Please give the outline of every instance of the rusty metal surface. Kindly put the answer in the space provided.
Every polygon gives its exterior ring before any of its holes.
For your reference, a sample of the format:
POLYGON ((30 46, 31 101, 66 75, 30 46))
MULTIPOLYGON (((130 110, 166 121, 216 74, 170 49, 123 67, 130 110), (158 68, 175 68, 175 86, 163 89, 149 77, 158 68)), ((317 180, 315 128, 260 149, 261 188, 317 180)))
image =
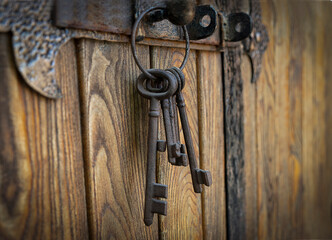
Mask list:
POLYGON ((166 18, 172 23, 176 25, 180 25, 181 26, 189 24, 194 18, 195 16, 196 0, 173 0, 171 1, 167 1, 166 7, 167 11, 166 10, 167 15, 166 18))
MULTIPOLYGON (((54 5, 53 0, 31 0, 27 1, 15 0, 0 0, 0 31, 4 32, 11 31, 13 36, 12 41, 15 60, 19 70, 23 78, 29 86, 44 96, 50 98, 61 98, 61 91, 56 80, 55 66, 56 56, 60 48, 68 41, 73 38, 88 38, 101 40, 126 42, 130 41, 128 37, 124 35, 117 35, 105 32, 92 31, 67 28, 59 28, 54 26, 51 18, 54 5)), ((104 10, 109 8, 112 16, 102 16, 109 18, 109 22, 103 22, 103 26, 114 27, 112 31, 125 34, 130 34, 133 19, 129 18, 130 14, 120 14, 134 8, 133 4, 123 4, 126 0, 121 1, 111 0, 114 5, 108 4, 110 1, 93 1, 97 5, 89 4, 83 5, 84 1, 65 1, 59 0, 55 6, 62 11, 68 11, 67 16, 72 18, 76 17, 79 24, 82 19, 88 22, 101 12, 108 12, 104 10), (89 10, 93 11, 77 17, 81 11, 89 10), (103 10, 97 7, 101 2, 103 10), (80 4, 79 7, 75 8, 76 4, 80 4), (60 2, 64 7, 60 8, 60 2)), ((163 37, 168 36, 170 31, 176 33, 173 36, 174 40, 182 39, 182 34, 179 27, 169 23, 167 20, 164 20, 147 27, 145 22, 138 31, 138 35, 143 32, 149 36, 154 37, 159 39, 148 38, 141 43, 146 44, 152 44, 157 42, 161 45, 165 43, 160 42, 163 37)), ((219 31, 215 31, 211 37, 203 40, 199 40, 200 45, 196 44, 195 46, 207 46, 213 50, 212 45, 218 46, 220 42, 219 31)), ((143 9, 150 4, 152 0, 139 0, 135 3, 140 3, 140 9, 143 9)), ((67 26, 65 22, 69 23, 68 18, 63 18, 63 26, 67 26)), ((257 52, 251 52, 253 56, 257 52)), ((78 22, 71 22, 72 25, 78 22)), ((158 0, 153 2, 157 4, 158 0)))
POLYGON ((251 17, 247 14, 242 12, 236 13, 231 13, 227 15, 223 14, 225 13, 220 12, 221 17, 222 15, 222 19, 223 39, 226 41, 233 42, 240 41, 248 37, 250 34, 252 30, 252 21, 251 17))
POLYGON ((55 22, 56 26, 82 29, 116 33, 130 35, 131 33, 131 28, 134 21, 134 16, 135 2, 131 0, 55 0, 55 22))
MULTIPOLYGON (((160 11, 153 15, 143 22, 138 31, 138 38, 142 39, 146 37, 163 39, 168 40, 175 40, 184 39, 184 35, 179 26, 171 23, 171 21, 177 24, 186 23, 189 21, 187 20, 180 21, 171 16, 171 19, 168 20, 169 16, 168 9, 167 9, 169 1, 164 1, 157 4, 153 1, 149 0, 142 1, 137 1, 141 3, 137 7, 135 15, 136 15, 136 18, 144 13, 148 9, 152 6, 160 6, 166 10, 160 11)), ((216 12, 212 6, 208 5, 201 5, 196 7, 195 12, 195 16, 192 22, 187 25, 188 31, 191 41, 196 40, 200 40, 199 43, 204 44, 215 45, 219 45, 220 41, 220 35, 219 31, 215 31, 217 24, 216 20, 217 16, 216 12), (210 23, 206 26, 201 26, 202 19, 205 15, 209 15, 211 19, 210 23)))
MULTIPOLYGON (((56 27, 52 24, 51 15, 53 0, 33 0, 29 1, 3 0, 0 3, 0 31, 5 32, 12 31, 12 42, 15 59, 18 69, 26 83, 35 90, 44 96, 50 98, 61 98, 61 91, 56 81, 55 63, 56 56, 61 46, 72 38, 87 38, 112 41, 115 37, 113 35, 100 32, 80 30, 62 29, 56 27)), ((124 41, 120 36, 116 39, 124 41)))
MULTIPOLYGON (((209 37, 215 32, 217 25, 217 13, 215 9, 212 6, 208 5, 202 5, 197 7, 195 12, 195 16, 192 22, 187 25, 188 32, 191 40, 192 39, 198 40, 201 39, 205 39, 209 37), (205 26, 204 24, 204 20, 203 22, 204 17, 208 17, 209 21, 205 26)), ((216 32, 219 33, 219 31, 216 32)))
MULTIPOLYGON (((56 0, 55 22, 56 26, 61 27, 89 30, 108 32, 120 34, 130 35, 132 26, 134 21, 134 16, 137 17, 146 10, 153 6, 168 7, 174 10, 168 11, 167 18, 174 22, 182 23, 186 23, 193 17, 192 14, 194 0, 135 0, 137 1, 129 0, 75 0, 71 1, 65 0, 56 0), (183 4, 188 4, 189 6, 181 10, 183 10, 188 13, 182 16, 175 16, 180 7, 178 1, 183 4)), ((146 21, 141 25, 138 32, 138 36, 150 38, 155 38, 169 40, 176 40, 183 39, 183 35, 179 27, 164 19, 164 20, 153 23, 146 21)), ((219 45, 219 33, 215 33, 212 37, 200 41, 199 43, 215 45, 219 45)), ((194 35, 190 38, 193 39, 194 35)))

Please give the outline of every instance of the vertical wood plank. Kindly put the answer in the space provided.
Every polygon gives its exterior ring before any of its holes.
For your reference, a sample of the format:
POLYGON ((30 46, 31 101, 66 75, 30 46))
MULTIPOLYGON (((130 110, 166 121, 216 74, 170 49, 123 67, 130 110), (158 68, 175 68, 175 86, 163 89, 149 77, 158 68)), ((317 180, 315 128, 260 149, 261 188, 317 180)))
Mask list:
POLYGON ((326 89, 331 78, 332 74, 328 75, 330 67, 330 62, 326 62, 332 49, 330 45, 332 38, 331 32, 328 32, 331 28, 328 23, 332 18, 331 14, 332 8, 331 4, 327 3, 313 4, 315 3, 307 3, 304 10, 307 14, 308 18, 303 24, 304 41, 306 50, 303 57, 304 66, 303 73, 304 90, 302 95, 303 97, 303 129, 302 127, 304 141, 303 148, 303 174, 304 194, 303 207, 304 237, 311 238, 332 238, 332 178, 331 174, 332 170, 331 158, 326 155, 327 140, 326 135, 326 127, 332 123, 331 119, 325 119, 327 108, 331 108, 329 103, 325 97, 326 89), (312 28, 305 27, 306 24, 312 24, 312 28))
MULTIPOLYGON (((225 132, 226 174, 227 204, 227 238, 232 239, 255 239, 257 236, 257 213, 256 209, 257 205, 256 188, 257 184, 256 175, 256 116, 255 112, 256 108, 256 93, 255 85, 251 85, 251 68, 250 61, 244 53, 240 42, 236 43, 225 43, 223 62, 224 72, 224 93, 225 115, 225 132)), ((236 12, 249 12, 249 1, 245 0, 216 0, 217 5, 227 13, 236 12)))
MULTIPOLYGON (((155 239, 158 235, 158 221, 156 217, 152 226, 146 227, 143 221, 147 147, 148 117, 148 101, 140 96, 136 90, 136 79, 140 73, 133 59, 129 44, 104 42, 89 40, 81 40, 79 44, 80 74, 82 102, 84 143, 89 207, 89 221, 91 228, 91 239, 155 239)), ((138 46, 138 56, 145 67, 149 67, 149 48, 145 46, 138 46)))
POLYGON ((1 75, 0 100, 0 211, 0 239, 87 239, 88 234, 86 212, 81 135, 80 128, 79 105, 76 68, 75 49, 73 42, 69 42, 61 50, 57 58, 57 78, 62 86, 63 98, 58 100, 49 100, 41 96, 26 86, 17 71, 11 50, 12 48, 9 34, 0 34, 0 71, 1 75))
MULTIPOLYGON (((332 104, 332 81, 330 80, 332 77, 332 68, 329 66, 332 62, 332 48, 330 44, 327 45, 331 47, 329 47, 322 49, 323 53, 323 60, 324 72, 323 78, 326 80, 325 85, 325 112, 324 116, 326 125, 325 128, 325 140, 326 148, 325 150, 326 162, 323 168, 326 168, 326 172, 332 172, 332 104)), ((322 206, 324 206, 322 210, 324 215, 323 223, 332 226, 332 193, 331 189, 332 183, 332 174, 325 174, 324 177, 322 191, 327 193, 322 206)), ((324 45, 332 41, 332 24, 328 21, 325 20, 323 26, 323 37, 324 45)), ((323 10, 325 18, 330 19, 331 7, 327 2, 323 6, 323 10)), ((324 235, 330 236, 332 235, 331 230, 332 232, 331 226, 326 229, 331 231, 324 235)))
POLYGON ((241 239, 245 234, 245 219, 241 216, 245 216, 244 201, 245 195, 244 160, 244 142, 243 109, 243 80, 241 76, 241 60, 242 50, 238 47, 225 48, 223 59, 224 73, 224 86, 225 118, 225 134, 226 142, 225 146, 226 166, 226 177, 227 191, 226 195, 227 199, 227 223, 228 237, 231 239, 241 239))
MULTIPOLYGON (((194 193, 192 183, 189 167, 173 166, 168 163, 166 154, 160 154, 160 159, 158 177, 160 183, 168 185, 168 210, 167 217, 160 216, 160 237, 163 239, 200 239, 203 237, 202 230, 202 220, 201 195, 194 193)), ((198 125, 197 102, 197 83, 196 60, 196 52, 192 50, 184 71, 186 82, 183 94, 186 102, 188 118, 195 148, 197 160, 199 160, 199 144, 198 125)), ((152 47, 152 68, 158 68, 165 69, 172 66, 179 66, 183 60, 184 52, 182 49, 176 49, 157 47, 152 47)), ((180 131, 181 139, 181 143, 185 142, 180 131)))
POLYGON ((252 72, 250 60, 247 55, 241 55, 241 73, 243 80, 243 101, 244 133, 244 174, 245 182, 244 188, 246 189, 245 194, 244 206, 245 216, 245 237, 248 239, 257 239, 257 232, 258 226, 257 215, 257 161, 256 163, 257 157, 256 114, 256 84, 251 83, 252 72))
MULTIPOLYGON (((282 7, 282 4, 275 5, 272 1, 268 3, 262 3, 263 13, 270 20, 267 24, 270 37, 270 43, 263 64, 263 70, 262 75, 257 84, 257 118, 258 156, 257 163, 258 181, 259 239, 277 239, 292 238, 292 220, 294 208, 294 202, 291 197, 293 178, 293 163, 297 161, 299 156, 292 156, 290 150, 293 141, 296 141, 294 135, 298 134, 297 130, 301 121, 295 122, 299 117, 297 110, 300 109, 294 97, 298 96, 289 91, 290 85, 296 86, 296 82, 298 78, 290 82, 289 74, 291 51, 289 39, 290 30, 289 19, 289 9, 282 7), (292 100, 294 105, 289 105, 292 100)), ((296 94, 301 90, 294 89, 296 94)), ((300 151, 295 146, 294 151, 300 151)))
POLYGON ((264 61, 262 76, 257 83, 257 134, 258 212, 258 238, 263 239, 313 238, 330 238, 332 229, 331 206, 331 164, 326 154, 326 126, 330 121, 325 121, 326 107, 325 91, 328 79, 332 77, 328 75, 326 57, 330 51, 328 28, 326 24, 331 19, 329 4, 320 2, 303 3, 283 1, 262 2, 264 23, 267 25, 270 37, 270 43, 264 61))
POLYGON ((225 181, 225 159, 224 152, 225 142, 224 144, 223 102, 222 69, 221 54, 217 52, 199 52, 197 57, 198 77, 198 100, 199 132, 199 144, 201 168, 210 170, 212 175, 213 183, 209 188, 205 188, 203 195, 203 227, 204 239, 226 239, 226 214, 225 181))

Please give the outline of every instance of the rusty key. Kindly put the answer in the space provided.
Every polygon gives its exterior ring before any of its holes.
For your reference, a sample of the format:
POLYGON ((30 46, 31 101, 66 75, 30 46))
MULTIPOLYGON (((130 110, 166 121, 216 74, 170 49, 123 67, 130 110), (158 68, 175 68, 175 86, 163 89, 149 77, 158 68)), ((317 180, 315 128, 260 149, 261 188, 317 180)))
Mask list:
POLYGON ((186 145, 190 168, 192 179, 194 190, 197 194, 202 192, 201 183, 209 187, 212 183, 212 179, 210 171, 197 168, 197 163, 193 145, 191 133, 187 116, 186 109, 185 101, 181 91, 183 89, 185 83, 185 79, 184 75, 180 69, 174 67, 167 70, 174 74, 181 85, 181 90, 176 93, 176 100, 181 122, 186 145))
POLYGON ((156 197, 160 197, 167 198, 167 186, 162 184, 155 183, 156 177, 155 175, 156 171, 156 157, 158 146, 158 121, 160 113, 159 110, 159 102, 156 98, 151 98, 150 101, 149 122, 148 145, 147 175, 146 180, 145 210, 144 219, 145 224, 149 226, 153 221, 153 214, 156 213, 166 215, 167 209, 167 202, 165 201, 154 199, 156 197))
POLYGON ((144 217, 144 222, 147 226, 152 225, 154 213, 165 215, 167 214, 167 202, 162 200, 154 199, 160 197, 167 198, 167 185, 156 183, 156 164, 157 150, 165 151, 166 146, 164 141, 158 141, 158 122, 160 114, 160 108, 159 101, 167 98, 174 94, 177 88, 177 81, 173 75, 165 71, 156 69, 150 69, 148 72, 162 79, 162 81, 167 81, 168 88, 163 92, 153 92, 149 91, 144 83, 146 83, 147 77, 143 74, 140 75, 137 80, 137 88, 139 93, 144 97, 150 99, 149 124, 148 141, 147 171, 146 182, 145 204, 144 217))
POLYGON ((174 132, 174 127, 172 123, 171 114, 170 110, 172 105, 171 104, 170 100, 171 98, 167 99, 162 99, 161 103, 163 114, 164 123, 166 136, 167 149, 168 155, 168 159, 171 164, 180 166, 180 165, 184 166, 188 165, 186 155, 184 152, 184 147, 183 145, 176 141, 176 138, 174 132))
MULTIPOLYGON (((188 164, 188 159, 185 148, 185 145, 180 143, 180 131, 179 126, 177 109, 176 102, 176 96, 174 95, 169 99, 170 105, 170 111, 171 123, 174 141, 180 144, 180 152, 182 156, 183 157, 178 158, 176 164, 174 165, 178 165, 187 166, 188 164)), ((177 92, 182 90, 181 81, 178 81, 178 87, 177 92)))

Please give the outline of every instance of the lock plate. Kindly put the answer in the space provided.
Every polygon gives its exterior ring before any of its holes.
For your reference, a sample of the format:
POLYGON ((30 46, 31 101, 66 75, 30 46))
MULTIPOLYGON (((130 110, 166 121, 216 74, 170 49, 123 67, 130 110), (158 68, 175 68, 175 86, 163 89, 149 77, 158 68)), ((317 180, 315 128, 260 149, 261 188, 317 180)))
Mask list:
MULTIPOLYGON (((135 1, 123 0, 113 0, 109 1, 97 0, 79 0, 75 1, 61 0, 56 0, 55 23, 57 27, 71 28, 98 31, 114 33, 127 35, 131 35, 131 31, 133 23, 136 17, 152 6, 157 6, 166 7, 166 0, 139 0, 135 1)), ((220 41, 219 32, 214 33, 217 26, 217 13, 212 6, 206 5, 201 6, 196 6, 196 16, 194 20, 188 27, 189 36, 191 40, 204 39, 199 42, 211 45, 219 45, 220 41), (207 14, 210 19, 210 23, 206 26, 201 25, 201 19, 207 14)), ((183 39, 183 34, 180 27, 176 26, 165 19, 161 19, 158 21, 144 21, 138 33, 138 37, 155 38, 169 40, 176 40, 183 39)))
MULTIPOLYGON (((13 50, 16 63, 21 74, 28 85, 44 96, 50 98, 61 98, 61 88, 57 85, 55 69, 55 60, 60 47, 72 38, 86 38, 110 41, 124 42, 128 42, 128 37, 131 33, 131 29, 135 14, 140 13, 135 9, 153 5, 165 0, 138 0, 134 3, 130 0, 75 0, 71 1, 65 0, 38 0, 30 1, 12 0, 10 1, 0 1, 0 31, 4 32, 11 31, 13 38, 13 50), (55 22, 53 18, 52 19, 55 5, 55 22)), ((141 32, 144 35, 152 38, 176 40, 182 39, 180 28, 171 24, 165 20, 155 23, 148 23, 142 24, 141 32), (173 29, 168 27, 173 25, 173 29)), ((208 45, 220 46, 222 42, 220 36, 220 31, 211 31, 215 28, 213 20, 205 29, 213 29, 208 33, 199 37, 191 32, 191 37, 197 39, 213 33, 210 37, 198 40, 198 43, 208 45)), ((196 31, 195 28, 191 31, 196 31)))

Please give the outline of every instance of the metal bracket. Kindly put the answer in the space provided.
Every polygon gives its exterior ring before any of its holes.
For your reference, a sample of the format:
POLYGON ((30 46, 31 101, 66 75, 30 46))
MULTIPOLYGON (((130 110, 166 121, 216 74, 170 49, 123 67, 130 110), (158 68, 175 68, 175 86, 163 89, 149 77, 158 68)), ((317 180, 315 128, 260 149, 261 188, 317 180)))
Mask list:
POLYGON ((225 41, 232 42, 240 41, 246 38, 250 35, 253 26, 251 18, 248 14, 242 12, 238 13, 232 13, 228 15, 225 15, 225 14, 221 12, 222 20, 223 38, 225 41))
POLYGON ((53 0, 18 1, 10 0, 2 0, 0 4, 0 32, 12 31, 12 42, 16 64, 23 78, 29 86, 41 94, 46 97, 55 99, 61 97, 61 91, 56 82, 55 65, 55 59, 60 47, 72 38, 89 38, 103 40, 112 40, 112 35, 99 32, 91 31, 64 29, 58 28, 53 25, 51 21, 51 12, 53 4, 53 0))
MULTIPOLYGON (((84 18, 84 22, 78 22, 78 27, 82 29, 64 28, 59 28, 53 25, 51 19, 54 4, 53 0, 2 0, 0 3, 0 32, 12 31, 12 41, 15 59, 18 68, 23 78, 29 86, 41 94, 46 97, 55 99, 61 97, 61 91, 56 82, 55 65, 56 56, 61 46, 73 38, 87 38, 110 41, 114 41, 115 35, 106 32, 90 31, 91 28, 98 27, 88 22, 87 30, 84 29, 85 20, 90 22, 90 18, 84 18)), ((198 39, 205 38, 213 33, 217 35, 215 29, 217 24, 215 10, 209 6, 201 6, 196 9, 196 19, 188 25, 191 39, 198 39), (207 26, 203 26, 202 17, 209 14, 210 22, 207 26)), ((234 14, 223 18, 226 25, 222 30, 227 32, 225 40, 231 41, 240 39, 239 36, 246 37, 235 31, 226 31, 227 27, 236 29, 236 25, 233 19, 238 19, 239 16, 246 20, 245 29, 248 29, 248 19, 241 15, 234 14)), ((113 26, 105 31, 121 33, 127 35, 131 33, 128 30, 128 16, 121 20, 127 24, 123 30, 117 26, 113 26)), ((75 27, 76 22, 71 22, 71 16, 67 16, 62 23, 57 17, 56 22, 58 26, 67 27, 75 27)), ((57 0, 57 8, 64 10, 58 3, 67 4, 69 10, 75 6, 67 0, 57 0)), ((160 28, 153 28, 148 29, 149 33, 153 33, 159 38, 162 34, 160 28)), ((219 45, 219 35, 216 37, 211 36, 207 42, 210 44, 219 45)), ((173 39, 178 40, 179 35, 175 34, 173 39)), ((111 17, 116 19, 118 15, 111 17)), ((71 13, 76 14, 77 10, 71 13)), ((148 37, 155 37, 152 34, 148 37)), ((122 4, 123 5, 121 1, 116 4, 122 4)), ((78 4, 83 3, 80 0, 78 4)), ((103 28, 108 27, 103 25, 103 28)))
POLYGON ((214 32, 217 26, 217 13, 215 9, 212 6, 208 5, 202 5, 196 7, 195 17, 194 17, 193 21, 186 26, 187 28, 190 39, 194 39, 197 40, 206 38, 212 35, 214 32), (207 16, 207 22, 209 19, 209 23, 204 24, 204 18, 206 18, 207 16))

